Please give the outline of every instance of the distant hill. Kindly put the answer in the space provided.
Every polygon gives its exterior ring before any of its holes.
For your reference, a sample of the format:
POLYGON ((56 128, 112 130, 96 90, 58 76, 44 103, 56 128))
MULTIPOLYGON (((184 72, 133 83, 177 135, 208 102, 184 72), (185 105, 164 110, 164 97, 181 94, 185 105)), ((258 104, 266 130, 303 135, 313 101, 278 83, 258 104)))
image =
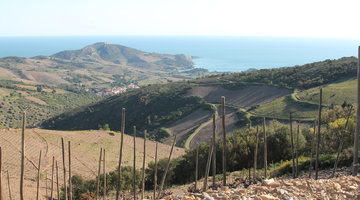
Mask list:
POLYGON ((155 83, 170 82, 182 80, 188 80, 208 74, 210 74, 206 71, 198 69, 192 73, 187 69, 193 69, 192 56, 162 54, 145 52, 128 47, 105 43, 98 43, 84 47, 79 50, 62 51, 51 56, 37 56, 30 58, 15 57, 15 56, 0 58, 0 97, 2 101, 0 105, 0 128, 13 128, 21 126, 21 116, 23 111, 28 111, 29 118, 28 120, 29 126, 33 127, 44 120, 74 108, 96 102, 103 98, 97 95, 113 94, 117 92, 121 92, 141 86, 155 83))
MULTIPOLYGON (((308 96, 293 101, 299 90, 310 89, 312 94, 317 87, 334 87, 329 83, 335 83, 340 81, 346 81, 355 77, 357 62, 354 57, 330 60, 292 67, 261 70, 246 72, 215 75, 184 82, 177 82, 165 84, 156 84, 138 89, 130 92, 112 97, 91 105, 82 107, 62 114, 46 121, 41 125, 45 128, 67 130, 95 129, 98 124, 109 124, 110 129, 119 130, 120 111, 122 107, 126 108, 129 115, 127 119, 127 128, 136 125, 140 130, 147 129, 153 138, 167 142, 175 134, 179 134, 177 146, 188 144, 193 147, 196 143, 206 140, 210 127, 211 112, 218 115, 217 109, 221 96, 226 96, 227 113, 227 132, 252 124, 256 124, 263 117, 268 117, 274 119, 287 119, 289 111, 295 112, 294 120, 314 120, 317 107, 316 103, 308 102, 308 96), (272 114, 276 110, 278 114, 272 114), (177 128, 181 125, 181 130, 177 128)), ((325 93, 329 95, 336 95, 339 91, 328 89, 331 93, 325 93)), ((334 99, 333 105, 342 102, 341 98, 334 99)), ((341 93, 345 98, 348 94, 341 93)), ((326 106, 332 103, 326 102, 326 106)))
POLYGON ((190 79, 208 74, 207 71, 198 72, 193 74, 180 71, 194 68, 194 64, 192 61, 192 57, 181 54, 175 55, 145 52, 128 47, 100 42, 90 45, 78 50, 69 50, 60 52, 50 56, 38 56, 30 58, 14 57, 0 58, 0 78, 20 81, 24 80, 33 82, 37 84, 48 84, 57 85, 61 84, 68 85, 80 85, 87 88, 109 88, 113 86, 119 86, 131 83, 138 85, 145 85, 153 83, 158 83, 190 79))
POLYGON ((146 68, 155 70, 167 70, 165 71, 180 69, 188 69, 193 68, 194 63, 192 61, 192 57, 181 54, 175 55, 164 54, 154 53, 149 53, 138 50, 124 46, 105 43, 101 42, 102 43, 96 43, 92 45, 87 46, 82 49, 78 50, 63 51, 55 54, 50 57, 52 57, 79 62, 100 62, 104 61, 111 62, 115 64, 125 65, 140 68, 146 68))

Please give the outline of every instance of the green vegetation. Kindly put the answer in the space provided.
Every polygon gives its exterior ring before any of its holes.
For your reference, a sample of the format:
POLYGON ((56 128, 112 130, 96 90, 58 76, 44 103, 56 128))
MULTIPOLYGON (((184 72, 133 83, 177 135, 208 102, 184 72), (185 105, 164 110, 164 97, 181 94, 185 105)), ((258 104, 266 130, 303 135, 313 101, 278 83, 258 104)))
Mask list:
MULTIPOLYGON (((323 90, 323 104, 328 105, 326 106, 337 105, 341 105, 345 102, 352 103, 356 102, 356 79, 352 79, 348 80, 344 80, 334 83, 322 86, 323 90)), ((319 101, 319 87, 315 87, 310 89, 299 92, 297 96, 300 101, 304 101, 317 104, 319 101)))
POLYGON ((92 93, 86 92, 79 88, 71 88, 71 90, 65 90, 68 88, 62 88, 51 86, 42 85, 34 86, 15 81, 4 80, 0 80, 0 96, 1 100, 0 107, 0 127, 7 128, 17 128, 21 126, 22 114, 25 110, 27 113, 27 125, 30 127, 34 127, 43 121, 71 109, 88 104, 96 102, 102 99, 101 97, 97 96, 92 93), (19 87, 15 85, 20 84, 19 87), (31 89, 33 86, 35 89, 31 89))
MULTIPOLYGON (((73 198, 81 200, 91 199, 95 198, 96 184, 97 180, 95 179, 86 180, 79 175, 75 175, 72 177, 73 193, 73 198)), ((133 176, 133 167, 127 166, 121 168, 121 175, 120 184, 123 191, 128 191, 132 189, 134 177, 133 176)), ((114 170, 106 174, 106 180, 107 188, 106 192, 107 194, 111 191, 116 190, 117 184, 116 184, 118 176, 118 171, 114 170)), ((136 170, 136 184, 139 189, 141 186, 141 174, 140 170, 136 170)), ((100 183, 100 196, 104 196, 103 190, 104 176, 103 174, 99 177, 100 183)), ((61 195, 64 196, 64 191, 61 195)), ((62 187, 62 191, 65 189, 62 187)))
MULTIPOLYGON (((283 124, 277 121, 271 121, 266 130, 268 137, 268 154, 269 172, 274 176, 280 176, 291 172, 291 142, 290 133, 288 124, 283 124)), ((330 168, 333 167, 336 152, 339 144, 340 134, 345 123, 345 117, 350 107, 337 106, 332 109, 327 110, 323 115, 320 150, 321 154, 320 159, 320 169, 330 168)), ((238 129, 227 136, 227 168, 229 172, 248 169, 252 167, 256 137, 256 127, 238 129)), ((195 149, 189 149, 184 156, 171 160, 170 176, 167 181, 167 185, 182 184, 194 181, 195 161, 195 149)), ((313 136, 313 129, 306 124, 300 124, 300 130, 298 150, 299 158, 299 168, 304 171, 309 169, 309 156, 311 151, 310 146, 313 136)), ((355 129, 355 117, 354 113, 350 119, 345 137, 343 149, 340 159, 339 166, 346 166, 350 165, 352 159, 350 149, 352 145, 351 134, 355 129)), ((208 143, 202 143, 199 147, 199 171, 204 173, 209 147, 208 143)), ((263 168, 263 148, 262 127, 258 127, 260 136, 258 154, 258 167, 263 168)), ((221 139, 218 137, 216 147, 216 158, 217 166, 221 166, 222 144, 221 139)), ((294 139, 297 131, 295 124, 293 127, 294 139)), ((216 173, 221 173, 221 167, 218 167, 216 173)), ((200 172, 200 178, 205 175, 200 172)), ((153 170, 150 166, 147 170, 153 170)))
POLYGON ((138 89, 116 96, 108 98, 96 104, 84 107, 78 108, 70 112, 65 113, 48 120, 41 125, 49 129, 72 130, 76 130, 97 129, 99 124, 103 125, 108 124, 111 130, 120 130, 120 123, 121 109, 126 107, 126 133, 131 133, 132 126, 136 125, 138 130, 142 130, 147 129, 149 134, 153 139, 158 140, 168 137, 168 133, 162 129, 163 125, 176 120, 188 114, 201 107, 207 109, 211 109, 210 105, 205 103, 203 100, 197 97, 188 97, 184 94, 191 85, 184 83, 170 83, 165 85, 163 84, 149 86, 138 89))
POLYGON ((281 68, 266 69, 248 72, 234 73, 218 75, 214 75, 204 78, 195 80, 195 82, 199 83, 215 85, 222 85, 231 88, 237 88, 246 86, 250 84, 263 84, 277 86, 287 88, 291 88, 306 89, 334 82, 346 78, 351 78, 356 76, 356 71, 357 61, 355 57, 346 57, 336 60, 327 60, 304 65, 300 66, 281 68))

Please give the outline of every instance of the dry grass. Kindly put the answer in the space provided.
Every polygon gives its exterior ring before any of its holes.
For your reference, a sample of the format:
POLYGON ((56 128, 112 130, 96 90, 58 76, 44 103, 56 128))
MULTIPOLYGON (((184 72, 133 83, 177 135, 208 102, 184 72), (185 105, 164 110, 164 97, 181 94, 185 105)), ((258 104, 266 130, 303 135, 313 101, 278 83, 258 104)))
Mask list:
MULTIPOLYGON (((105 148, 107 152, 107 164, 106 162, 107 171, 113 170, 117 167, 120 136, 119 134, 112 135, 104 131, 78 131, 74 132, 68 131, 57 131, 38 129, 28 129, 25 134, 25 147, 26 151, 25 156, 25 192, 27 199, 35 199, 37 166, 39 151, 42 150, 43 160, 42 158, 41 181, 41 195, 45 196, 45 173, 47 173, 49 179, 51 175, 51 160, 53 155, 62 164, 61 149, 61 136, 66 141, 70 140, 72 143, 72 168, 73 174, 79 174, 86 178, 95 178, 97 166, 98 152, 101 147, 105 148)), ((21 130, 17 129, 12 129, 8 130, 0 130, 0 145, 3 151, 3 172, 9 171, 11 184, 13 192, 13 199, 19 199, 19 182, 20 168, 21 130)), ((131 165, 132 161, 132 137, 125 134, 124 141, 124 165, 131 165)), ((155 142, 149 141, 147 144, 147 162, 154 160, 155 146, 155 142)), ((168 157, 170 146, 163 144, 159 144, 159 158, 163 158, 168 157)), ((136 147, 138 155, 142 155, 143 141, 141 138, 137 138, 137 145, 136 147)), ((173 155, 174 158, 184 154, 184 150, 180 148, 175 148, 173 155)), ((137 156, 137 166, 141 166, 142 160, 142 156, 137 156)), ((4 183, 4 191, 7 191, 7 187, 4 183)), ((6 178, 5 173, 3 173, 3 181, 6 178)), ((60 165, 60 171, 62 171, 62 165, 60 165)), ((63 183, 61 175, 60 183, 63 183)))

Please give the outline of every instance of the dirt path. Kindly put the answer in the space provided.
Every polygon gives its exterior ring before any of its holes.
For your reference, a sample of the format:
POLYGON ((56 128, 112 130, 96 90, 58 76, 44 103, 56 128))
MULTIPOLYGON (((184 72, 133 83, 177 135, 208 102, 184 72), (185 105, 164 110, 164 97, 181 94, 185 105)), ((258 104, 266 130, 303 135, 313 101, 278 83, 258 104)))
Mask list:
MULTIPOLYGON (((183 145, 184 141, 188 138, 190 132, 195 129, 201 124, 205 122, 210 118, 212 113, 208 110, 199 109, 195 111, 179 120, 178 120, 167 126, 164 128, 167 128, 174 136, 177 135, 177 138, 176 145, 179 146, 183 145)), ((166 144, 171 144, 173 137, 169 138, 168 138, 163 142, 166 144)))
MULTIPOLYGON (((190 142, 190 148, 194 148, 200 143, 205 141, 209 141, 212 137, 213 130, 212 129, 212 123, 209 123, 198 132, 193 138, 190 142)), ((238 120, 238 118, 236 113, 237 109, 231 108, 226 107, 225 112, 226 113, 225 118, 226 133, 230 133, 232 131, 236 128, 236 125, 235 125, 238 120)), ((222 121, 220 117, 222 115, 221 108, 218 107, 218 115, 216 119, 216 127, 217 127, 216 131, 216 135, 219 136, 222 134, 222 121)))

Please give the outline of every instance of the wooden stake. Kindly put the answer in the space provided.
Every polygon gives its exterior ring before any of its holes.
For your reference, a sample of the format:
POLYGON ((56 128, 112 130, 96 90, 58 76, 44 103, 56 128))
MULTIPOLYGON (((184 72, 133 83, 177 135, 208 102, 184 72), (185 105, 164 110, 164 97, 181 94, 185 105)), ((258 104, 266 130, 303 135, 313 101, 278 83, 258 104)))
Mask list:
POLYGON ((206 192, 208 189, 208 184, 207 184, 209 172, 210 166, 213 150, 212 142, 210 142, 209 145, 209 149, 207 161, 206 165, 205 174, 204 182, 203 187, 203 192, 206 192))
POLYGON ((296 144, 295 150, 296 166, 296 175, 294 176, 298 177, 299 176, 299 172, 298 159, 299 143, 299 136, 300 132, 299 123, 297 126, 296 144))
POLYGON ((257 125, 256 130, 256 140, 254 154, 254 164, 253 168, 254 166, 253 173, 253 181, 255 182, 257 177, 256 173, 257 167, 257 157, 258 151, 259 135, 259 128, 257 125))
POLYGON ((47 174, 47 170, 45 174, 45 178, 46 182, 45 180, 46 194, 46 199, 48 196, 48 183, 47 174))
POLYGON ((335 175, 335 174, 337 167, 340 154, 341 153, 344 141, 345 134, 349 119, 351 115, 352 110, 352 106, 351 106, 348 113, 346 120, 346 122, 343 129, 341 136, 339 145, 337 153, 337 155, 334 165, 333 171, 331 177, 334 177, 335 175))
POLYGON ((133 199, 135 200, 137 199, 136 188, 136 126, 133 126, 133 199))
POLYGON ((65 151, 64 140, 62 136, 61 140, 62 146, 62 155, 63 165, 63 169, 64 185, 64 192, 65 200, 69 199, 68 198, 66 179, 66 170, 65 155, 65 151))
POLYGON ((0 200, 3 200, 2 187, 2 149, 0 146, 0 200))
POLYGON ((103 151, 103 174, 104 178, 103 189, 103 200, 106 200, 106 192, 107 188, 106 181, 106 167, 105 160, 106 162, 105 158, 106 154, 105 153, 105 148, 103 151))
POLYGON ((294 179, 296 177, 295 168, 295 155, 294 151, 295 152, 293 132, 292 123, 292 114, 290 111, 289 116, 290 133, 291 144, 292 160, 292 175, 294 179))
POLYGON ((53 194, 54 180, 54 165, 55 159, 53 155, 52 164, 52 171, 51 180, 51 184, 50 199, 53 200, 54 198, 53 199, 53 194))
POLYGON ((316 119, 314 122, 314 128, 312 140, 311 145, 311 153, 310 158, 309 173, 309 177, 310 179, 312 175, 313 163, 313 157, 316 139, 316 119))
POLYGON ((321 118, 322 102, 322 89, 321 87, 320 92, 319 105, 318 120, 317 143, 316 149, 316 153, 315 170, 315 180, 319 179, 318 178, 318 168, 319 162, 320 146, 320 136, 321 132, 320 134, 321 128, 321 118))
POLYGON ((123 146, 123 141, 124 141, 123 137, 125 130, 125 119, 126 113, 125 115, 126 109, 124 108, 122 108, 121 129, 121 133, 120 150, 119 154, 118 169, 118 174, 117 181, 116 186, 117 184, 116 191, 116 200, 119 200, 120 191, 120 187, 121 171, 122 156, 123 146))
POLYGON ((10 182, 9 173, 7 170, 7 179, 8 185, 9 199, 12 200, 12 195, 10 182))
POLYGON ((60 200, 60 191, 59 180, 58 165, 57 160, 55 161, 56 169, 56 180, 57 194, 57 199, 60 200))
POLYGON ((155 154, 155 158, 154 171, 154 187, 153 196, 154 200, 156 200, 156 196, 157 182, 157 157, 158 147, 158 143, 156 142, 155 154))
POLYGON ((146 136, 147 132, 145 129, 144 134, 144 138, 143 153, 143 159, 142 174, 142 183, 141 196, 141 200, 145 199, 144 198, 145 184, 145 170, 146 154, 146 136))
POLYGON ((68 154, 69 158, 68 156, 69 161, 68 165, 69 169, 69 200, 72 200, 72 177, 71 162, 71 143, 72 142, 68 141, 68 154))
POLYGON ((359 143, 360 125, 360 45, 358 48, 358 61, 357 80, 357 101, 356 124, 356 130, 354 134, 354 141, 353 160, 353 175, 356 176, 358 172, 359 168, 359 153, 358 155, 359 149, 359 143))
POLYGON ((268 160, 267 155, 267 140, 266 125, 266 120, 264 116, 263 121, 263 126, 264 142, 264 176, 266 180, 267 178, 267 158, 268 160))
POLYGON ((25 132, 26 116, 26 112, 23 113, 22 128, 22 132, 21 149, 21 167, 20 184, 20 200, 24 200, 24 193, 23 189, 24 181, 24 167, 25 155, 24 157, 25 151, 25 132))
POLYGON ((198 163, 199 145, 196 147, 195 163, 195 191, 193 192, 196 192, 198 188, 197 186, 198 180, 198 163))
POLYGON ((99 162, 98 172, 97 181, 96 196, 96 200, 100 199, 99 198, 99 193, 100 189, 99 191, 100 183, 100 177, 101 169, 102 153, 102 148, 100 149, 99 162))
POLYGON ((173 151, 174 145, 175 147, 176 138, 177 136, 175 135, 173 143, 171 149, 167 163, 164 174, 163 174, 160 187, 159 190, 157 198, 159 198, 163 189, 166 177, 170 164, 171 158, 173 151))
POLYGON ((42 152, 40 149, 39 158, 38 168, 37 179, 37 186, 36 199, 38 200, 39 198, 39 193, 40 179, 40 175, 41 161, 41 156, 42 152))
POLYGON ((212 144, 213 148, 212 161, 212 176, 213 174, 212 187, 214 191, 216 188, 216 115, 214 112, 213 117, 213 127, 212 144))
POLYGON ((223 184, 225 187, 226 183, 226 148, 226 134, 225 117, 225 97, 223 96, 221 97, 222 115, 222 120, 223 138, 223 144, 222 155, 222 159, 223 177, 223 184))

